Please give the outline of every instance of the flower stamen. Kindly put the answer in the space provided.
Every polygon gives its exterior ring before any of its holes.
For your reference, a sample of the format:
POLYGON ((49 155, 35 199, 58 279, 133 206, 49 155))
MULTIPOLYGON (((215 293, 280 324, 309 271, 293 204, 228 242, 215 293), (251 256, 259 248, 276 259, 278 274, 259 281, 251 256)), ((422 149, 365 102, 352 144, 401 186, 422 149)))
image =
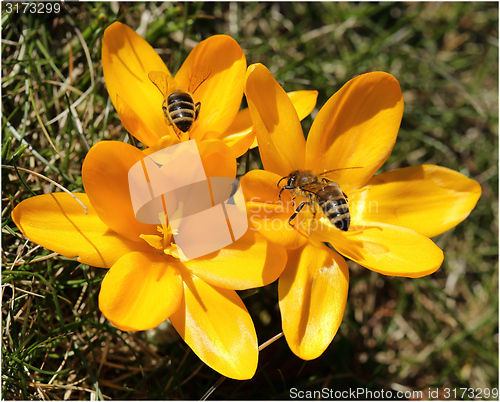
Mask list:
POLYGON ((162 250, 164 254, 171 256, 177 259, 182 259, 183 254, 179 247, 175 243, 173 236, 178 234, 178 230, 176 228, 172 228, 169 224, 166 214, 162 213, 159 213, 159 219, 162 225, 157 227, 157 231, 162 235, 151 235, 141 234, 139 237, 147 242, 149 245, 158 250, 162 250))

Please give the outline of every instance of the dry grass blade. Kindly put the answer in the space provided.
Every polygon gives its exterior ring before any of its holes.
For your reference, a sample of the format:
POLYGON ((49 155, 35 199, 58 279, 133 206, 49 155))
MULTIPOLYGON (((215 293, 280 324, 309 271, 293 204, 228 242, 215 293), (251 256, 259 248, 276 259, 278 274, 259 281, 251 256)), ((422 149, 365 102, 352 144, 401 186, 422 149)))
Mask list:
POLYGON ((45 180, 49 182, 57 187, 69 195, 73 198, 81 205, 84 210, 85 214, 87 214, 87 207, 73 194, 68 190, 58 183, 51 179, 43 175, 28 169, 6 165, 2 165, 2 168, 7 168, 15 170, 19 170, 32 174, 45 180))
MULTIPOLYGON (((203 401, 207 400, 210 395, 220 386, 227 377, 223 376, 203 395, 203 397, 199 400, 203 401)), ((281 332, 268 340, 258 347, 259 352, 266 348, 266 347, 270 345, 283 336, 283 332, 281 332)))

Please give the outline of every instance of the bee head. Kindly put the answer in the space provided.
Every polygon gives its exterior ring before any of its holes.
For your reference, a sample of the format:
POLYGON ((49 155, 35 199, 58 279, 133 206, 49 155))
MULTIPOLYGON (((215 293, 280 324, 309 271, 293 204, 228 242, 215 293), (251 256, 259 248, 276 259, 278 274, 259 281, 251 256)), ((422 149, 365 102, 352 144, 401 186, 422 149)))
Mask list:
POLYGON ((277 184, 278 187, 283 180, 287 180, 287 186, 294 186, 294 184, 296 181, 297 177, 300 173, 300 171, 295 171, 286 176, 282 177, 277 184))
POLYGON ((286 177, 288 178, 287 184, 291 186, 293 186, 297 185, 297 182, 299 178, 301 172, 297 170, 289 174, 290 175, 286 177))

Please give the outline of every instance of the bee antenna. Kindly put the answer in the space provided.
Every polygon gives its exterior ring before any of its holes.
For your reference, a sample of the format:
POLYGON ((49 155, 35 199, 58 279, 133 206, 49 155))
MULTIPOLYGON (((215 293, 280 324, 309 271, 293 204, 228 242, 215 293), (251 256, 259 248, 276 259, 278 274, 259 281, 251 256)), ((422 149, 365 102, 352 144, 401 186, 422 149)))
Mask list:
POLYGON ((352 169, 355 169, 364 168, 360 166, 356 166, 354 167, 346 167, 334 169, 323 172, 318 175, 322 176, 336 171, 352 169))
POLYGON ((283 180, 288 178, 288 176, 284 176, 286 177, 282 177, 277 184, 277 186, 278 188, 281 182, 282 180, 283 182, 283 180))

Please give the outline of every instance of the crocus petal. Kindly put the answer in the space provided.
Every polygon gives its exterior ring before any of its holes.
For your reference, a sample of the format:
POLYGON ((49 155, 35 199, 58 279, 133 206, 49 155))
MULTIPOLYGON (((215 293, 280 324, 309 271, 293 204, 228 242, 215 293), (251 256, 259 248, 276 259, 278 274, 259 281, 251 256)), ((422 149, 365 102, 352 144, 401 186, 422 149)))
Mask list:
MULTIPOLYGON (((252 132, 252 118, 250 115, 250 110, 246 108, 239 111, 234 120, 226 131, 225 133, 219 134, 222 139, 232 138, 233 143, 237 137, 242 139, 252 132)), ((286 93, 292 102, 300 121, 308 116, 313 110, 316 105, 316 101, 318 97, 318 91, 295 91, 286 93)), ((254 148, 258 145, 256 139, 249 148, 254 148)))
MULTIPOLYGON (((223 133, 215 132, 209 133, 214 136, 213 138, 221 138, 231 149, 236 159, 249 150, 258 146, 257 140, 255 137, 255 133, 252 129, 253 127, 249 109, 247 108, 239 111, 231 126, 223 133)), ((315 105, 317 96, 317 91, 297 91, 288 93, 301 120, 307 116, 311 112, 315 105)), ((209 138, 209 135, 205 135, 204 138, 209 138)))
POLYGON ((305 140, 297 113, 289 97, 272 76, 267 68, 261 64, 253 64, 248 68, 245 92, 258 142, 261 158, 265 169, 282 176, 287 175, 294 170, 303 168, 305 160, 305 140))
POLYGON ((12 213, 13 220, 22 232, 32 241, 69 258, 78 257, 78 261, 94 266, 108 268, 112 266, 121 256, 132 251, 144 251, 152 248, 143 241, 133 242, 112 231, 102 222, 93 208, 86 194, 73 194, 87 207, 87 214, 81 205, 71 195, 64 193, 53 193, 33 197, 25 200, 15 207, 12 213))
POLYGON ((244 175, 240 181, 247 205, 247 211, 252 228, 256 230, 269 240, 287 248, 296 248, 304 244, 307 240, 307 236, 303 235, 288 223, 289 219, 293 214, 295 209, 288 191, 283 192, 280 201, 278 198, 279 189, 277 185, 281 177, 271 172, 260 170, 253 170, 244 175))
POLYGON ((145 156, 150 155, 153 153, 174 145, 180 144, 182 142, 176 137, 178 136, 164 136, 154 143, 147 148, 142 151, 145 156))
MULTIPOLYGON (((116 110, 120 117, 123 125, 127 131, 139 141, 146 145, 150 146, 157 141, 160 133, 153 132, 151 129, 131 107, 118 95, 115 105, 116 110)), ((162 133, 167 135, 167 130, 162 133)))
MULTIPOLYGON (((296 91, 287 93, 295 109, 300 120, 302 120, 310 114, 314 108, 316 104, 318 93, 318 91, 312 90, 296 91)), ((249 108, 245 108, 240 110, 229 128, 224 133, 220 134, 220 139, 230 135, 237 135, 235 134, 244 135, 250 133, 253 126, 249 108)))
POLYGON ((318 91, 314 90, 305 90, 301 91, 293 91, 287 93, 290 99, 291 100, 299 118, 301 121, 310 114, 316 105, 318 93, 318 91))
POLYGON ((283 331, 288 344, 293 352, 302 359, 309 360, 319 357, 330 344, 342 321, 346 305, 349 279, 347 264, 341 256, 322 245, 318 248, 310 243, 298 249, 289 252, 289 259, 285 270, 279 280, 279 304, 282 317, 283 331))
POLYGON ((190 139, 201 139, 206 132, 214 131, 225 132, 237 114, 241 104, 246 68, 246 58, 241 48, 235 40, 226 35, 214 35, 198 44, 190 53, 175 76, 175 81, 182 90, 191 92, 195 102, 201 102, 201 107, 199 115, 190 132, 190 139))
MULTIPOLYGON (((150 45, 139 35, 129 27, 119 22, 114 22, 105 30, 102 47, 102 55, 103 73, 109 95, 116 109, 119 110, 117 103, 117 93, 145 124, 151 133, 156 133, 159 139, 169 129, 163 117, 162 105, 164 97, 147 76, 150 71, 160 71, 170 75, 167 67, 160 57, 150 45)), ((123 123, 128 126, 135 125, 134 121, 123 123)), ((126 119, 129 115, 124 115, 121 119, 126 119)))
POLYGON ((83 184, 90 200, 100 219, 112 230, 131 240, 138 241, 140 234, 157 234, 156 225, 148 225, 139 222, 135 217, 129 189, 128 174, 131 167, 144 158, 144 154, 136 148, 128 144, 114 141, 102 141, 93 146, 85 158, 82 168, 82 176, 83 184))
POLYGON ((102 283, 99 298, 99 307, 104 316, 118 328, 125 331, 147 330, 155 327, 165 320, 180 307, 183 292, 182 279, 174 264, 181 264, 172 260, 169 264, 166 256, 135 252, 127 254, 118 260, 107 273, 102 283))
POLYGON ((231 124, 225 132, 217 132, 218 138, 224 138, 230 136, 244 136, 248 134, 252 131, 252 122, 249 109, 245 108, 238 112, 235 118, 231 124))
MULTIPOLYGON (((236 177, 236 161, 229 148, 223 141, 216 139, 208 139, 210 140, 196 141, 196 146, 202 162, 206 177, 236 177)), ((180 143, 176 136, 166 136, 168 137, 163 137, 149 148, 143 151, 143 155, 148 155, 166 148, 180 143)))
POLYGON ((208 177, 235 177, 237 168, 236 161, 233 154, 228 146, 223 141, 215 139, 210 140, 205 140, 197 142, 197 145, 206 175, 208 177))
POLYGON ((184 297, 178 310, 171 316, 170 320, 180 335, 202 361, 221 374, 230 378, 242 380, 251 378, 256 370, 258 359, 257 338, 252 320, 245 306, 235 291, 214 287, 193 275, 189 277, 184 276, 184 297))
POLYGON ((252 230, 248 230, 240 239, 228 246, 216 252, 203 257, 187 261, 183 263, 198 276, 207 282, 223 288, 239 290, 263 286, 273 282, 277 279, 285 267, 287 256, 285 248, 269 242, 259 234, 252 230))
POLYGON ((252 124, 249 110, 246 108, 239 111, 236 117, 233 121, 230 126, 225 132, 213 131, 205 134, 203 138, 206 139, 215 138, 220 139, 232 150, 234 158, 238 158, 248 150, 255 139, 255 134, 252 130, 252 124))
POLYGON ((392 75, 381 72, 373 72, 356 77, 347 83, 336 93, 329 100, 321 109, 315 119, 308 137, 306 149, 306 163, 309 168, 319 173, 330 170, 340 169, 331 177, 341 185, 343 191, 348 193, 363 186, 384 163, 392 151, 398 132, 404 108, 402 93, 398 82, 392 75), (345 169, 351 167, 355 169, 345 169))
POLYGON ((360 221, 383 222, 412 229, 427 237, 433 237, 455 226, 466 218, 475 206, 481 194, 481 187, 477 182, 457 172, 446 168, 433 165, 424 165, 399 169, 378 175, 371 179, 365 187, 354 195, 350 200, 351 213, 360 221))
POLYGON ((230 148, 232 152, 234 157, 237 158, 245 154, 248 150, 257 146, 255 134, 251 129, 248 133, 239 133, 232 135, 228 135, 222 139, 226 145, 230 148))
POLYGON ((353 220, 349 232, 343 232, 337 229, 327 222, 325 218, 321 218, 318 230, 312 232, 311 237, 318 241, 329 242, 339 253, 365 267, 379 273, 392 276, 421 277, 435 272, 440 266, 443 260, 443 252, 428 238, 412 230, 387 224, 370 222, 357 222, 353 220))

